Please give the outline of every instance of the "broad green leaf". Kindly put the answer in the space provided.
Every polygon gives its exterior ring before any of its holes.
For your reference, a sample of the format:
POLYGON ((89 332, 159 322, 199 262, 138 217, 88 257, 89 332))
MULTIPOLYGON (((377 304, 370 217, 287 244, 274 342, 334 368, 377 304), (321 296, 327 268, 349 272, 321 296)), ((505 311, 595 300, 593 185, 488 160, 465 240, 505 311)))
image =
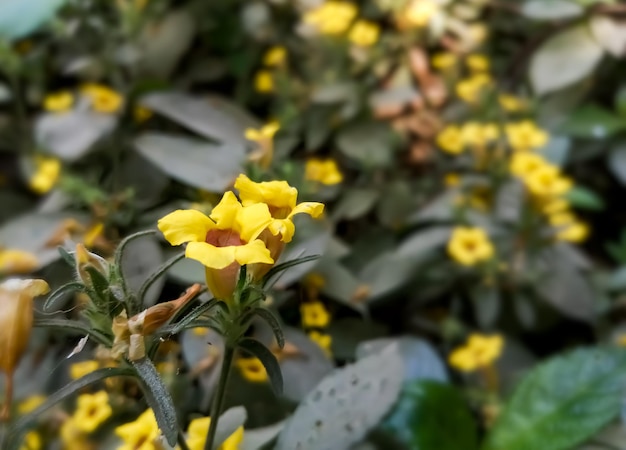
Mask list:
POLYGON ((526 17, 537 20, 562 20, 575 18, 583 14, 584 10, 581 6, 566 0, 526 0, 521 7, 521 13, 526 17))
POLYGON ((359 274, 359 278, 361 282, 360 286, 367 288, 367 295, 366 300, 370 302, 386 296, 399 289, 410 282, 413 278, 417 264, 414 259, 399 255, 396 253, 389 252, 379 254, 365 265, 359 274))
MULTIPOLYGON (((324 332, 330 335, 332 339, 331 346, 332 357, 337 360, 351 361, 355 359, 360 359, 367 354, 358 352, 364 342, 372 342, 385 336, 389 333, 389 329, 386 325, 367 318, 357 317, 346 317, 332 320, 324 332)), ((368 354, 378 353, 384 346, 377 347, 368 354)))
POLYGON ((273 353, 259 341, 249 338, 245 338, 238 342, 239 347, 257 357, 263 364, 265 368, 272 387, 277 396, 283 393, 283 378, 281 370, 277 360, 273 353))
POLYGON ((244 145, 242 141, 238 142, 230 141, 222 144, 218 144, 186 137, 153 132, 141 134, 135 141, 134 145, 143 156, 171 177, 185 184, 213 192, 224 192, 242 171, 244 158, 244 145))
POLYGON ((602 58, 604 51, 593 37, 585 24, 580 24, 569 28, 553 36, 548 40, 534 53, 530 65, 530 79, 537 94, 542 95, 563 88, 588 76, 598 64, 602 58))
POLYGON ((333 219, 339 219, 354 220, 368 213, 373 207, 378 199, 380 194, 377 190, 369 188, 347 188, 333 211, 333 219))
POLYGON ((539 150, 546 160, 562 168, 567 162, 570 154, 571 146, 571 138, 564 136, 552 135, 547 145, 539 150))
POLYGON ((393 135, 388 125, 380 122, 359 122, 346 127, 337 135, 337 144, 341 152, 348 157, 360 163, 366 167, 374 167, 385 166, 391 163, 394 151, 393 139, 393 135))
POLYGON ((59 8, 65 3, 65 0, 4 0, 0 2, 0 37, 10 40, 15 40, 23 38, 29 35, 54 17, 59 8))
POLYGON ((442 249, 448 241, 451 234, 452 228, 448 226, 435 226, 428 228, 419 230, 408 236, 398 247, 397 252, 399 256, 407 258, 418 263, 422 262, 430 257, 438 250, 442 249))
POLYGON ((259 450, 265 447, 265 445, 275 438, 285 425, 284 420, 273 425, 261 428, 257 428, 245 431, 244 438, 241 446, 241 450, 259 450))
POLYGON ((575 186, 566 193, 566 198, 572 207, 597 211, 603 210, 605 206, 604 200, 597 194, 589 189, 579 186, 575 186))
POLYGON ((622 21, 618 21, 609 16, 597 14, 590 19, 590 28, 595 38, 606 51, 617 58, 623 57, 626 53, 626 26, 622 21))
POLYGON ((391 437, 404 443, 414 450, 471 450, 477 448, 477 429, 475 420, 465 400, 455 387, 438 382, 426 380, 417 380, 405 385, 396 404, 381 426, 391 437))
POLYGON ((537 367, 528 374, 515 391, 506 408, 487 437, 483 450, 525 450, 530 449, 553 450, 568 450, 592 436, 619 414, 623 401, 623 395, 626 384, 626 350, 617 348, 583 348, 553 358, 537 367))
POLYGON ((230 408, 220 415, 218 423, 214 442, 215 448, 220 448, 221 444, 233 434, 238 428, 244 424, 247 418, 247 413, 245 407, 240 406, 230 408))
POLYGON ((470 295, 473 305, 474 315, 479 326, 483 329, 488 329, 494 325, 500 315, 502 308, 502 299, 496 286, 479 285, 470 291, 470 295))
POLYGON ((576 137, 600 139, 605 139, 626 128, 626 119, 616 115, 599 106, 591 105, 586 105, 570 113, 567 119, 560 128, 560 132, 576 137))
POLYGON ((278 439, 276 450, 291 450, 299 448, 310 450, 329 450, 346 449, 363 438, 369 430, 375 426, 389 410, 398 398, 404 377, 403 364, 395 346, 391 345, 376 354, 367 357, 355 363, 336 370, 325 378, 299 405, 292 417, 288 419, 286 424, 278 439))

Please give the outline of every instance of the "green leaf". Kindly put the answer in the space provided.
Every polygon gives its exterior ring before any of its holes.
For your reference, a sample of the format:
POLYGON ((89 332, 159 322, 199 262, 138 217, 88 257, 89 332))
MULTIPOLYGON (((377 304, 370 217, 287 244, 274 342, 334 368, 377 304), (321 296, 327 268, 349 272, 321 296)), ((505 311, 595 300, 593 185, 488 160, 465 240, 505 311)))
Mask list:
POLYGON ((626 53, 626 27, 623 22, 608 16, 598 14, 592 16, 590 22, 590 28, 595 38, 604 49, 613 56, 617 58, 623 57, 626 53))
POLYGON ((244 338, 236 344, 241 348, 258 358, 263 364, 266 370, 272 387, 276 395, 281 395, 283 390, 283 378, 280 366, 276 358, 272 352, 260 342, 254 339, 248 338, 244 338))
POLYGON ((477 449, 477 427, 471 412, 465 400, 455 387, 450 385, 428 380, 418 380, 405 385, 395 406, 380 427, 398 440, 415 450, 456 450, 460 449, 467 450, 477 449))
POLYGON ((214 447, 219 449, 221 445, 227 439, 241 426, 243 426, 247 418, 247 414, 246 409, 242 406, 238 406, 230 408, 220 415, 214 441, 214 447))
POLYGON ((141 386, 149 406, 153 410, 158 426, 169 444, 173 446, 177 442, 178 429, 176 411, 171 395, 165 386, 152 362, 147 358, 143 358, 139 360, 131 362, 137 373, 141 382, 141 386))
POLYGON ((526 0, 521 7, 521 13, 526 17, 537 20, 561 20, 574 18, 583 14, 584 10, 581 6, 566 0, 526 0))
POLYGON ((566 195, 566 199, 572 207, 576 208, 600 211, 605 208, 604 200, 597 194, 589 189, 579 186, 575 186, 570 189, 566 195))
POLYGON ((33 326, 38 327, 56 329, 61 332, 76 333, 89 336, 97 342, 107 347, 112 346, 112 340, 107 336, 90 325, 88 324, 72 320, 47 318, 35 318, 33 326))
POLYGON ((276 265, 271 268, 264 277, 263 282, 264 286, 270 281, 272 277, 292 267, 305 263, 319 259, 321 255, 310 255, 290 260, 276 265))
POLYGON ((253 309, 254 313, 267 322, 269 326, 270 326, 278 344, 281 349, 284 347, 285 341, 284 335, 280 324, 276 316, 267 308, 260 307, 253 309))
POLYGON ((374 206, 380 195, 378 190, 370 188, 350 188, 345 191, 335 208, 333 212, 333 218, 336 220, 342 219, 347 220, 354 220, 368 213, 374 206))
POLYGON ((188 326, 202 315, 209 311, 214 307, 218 305, 220 301, 213 298, 195 308, 186 315, 178 322, 174 324, 167 327, 163 327, 160 331, 160 334, 164 335, 167 334, 176 334, 188 327, 188 326))
POLYGON ((591 34, 586 24, 580 24, 560 32, 549 39, 534 53, 530 65, 530 79, 537 94, 542 95, 565 87, 581 80, 592 73, 604 55, 604 51, 591 34))
POLYGON ((72 253, 70 253, 62 247, 60 245, 57 249, 63 261, 72 268, 75 269, 76 267, 76 262, 74 257, 72 253))
POLYGON ((21 448, 22 443, 22 439, 27 430, 34 424, 38 417, 58 403, 80 390, 92 384, 110 377, 119 376, 134 376, 134 371, 129 368, 102 368, 88 374, 77 380, 72 381, 47 397, 44 403, 28 414, 19 418, 11 427, 8 432, 6 440, 4 443, 3 450, 17 450, 21 448))
POLYGON ((605 139, 626 128, 626 119, 616 115, 605 109, 595 105, 586 105, 569 114, 567 119, 560 128, 560 132, 576 137, 600 139, 605 139))
POLYGON ((393 144, 393 136, 391 130, 387 124, 376 122, 359 122, 347 127, 340 132, 337 137, 337 144, 340 150, 343 154, 367 167, 376 167, 388 165, 391 161, 394 153, 393 144))
POLYGON ((618 415, 622 407, 626 373, 626 350, 617 348, 584 348, 553 358, 534 369, 519 385, 506 408, 487 437, 483 450, 523 450, 530 449, 553 450, 567 450, 591 437, 618 415))
POLYGON ((14 1, 6 0, 0 2, 0 37, 11 40, 15 40, 23 38, 29 35, 54 17, 59 8, 65 3, 65 0, 24 0, 14 1))
POLYGON ((52 309, 59 300, 66 298, 66 294, 80 290, 84 290, 84 284, 77 282, 72 282, 64 284, 51 293, 49 295, 46 299, 43 306, 43 311, 48 311, 52 309))
POLYGON ((484 329, 488 329, 494 325, 500 315, 502 308, 502 299, 498 290, 493 286, 488 286, 480 284, 469 292, 473 305, 474 315, 479 326, 484 329))

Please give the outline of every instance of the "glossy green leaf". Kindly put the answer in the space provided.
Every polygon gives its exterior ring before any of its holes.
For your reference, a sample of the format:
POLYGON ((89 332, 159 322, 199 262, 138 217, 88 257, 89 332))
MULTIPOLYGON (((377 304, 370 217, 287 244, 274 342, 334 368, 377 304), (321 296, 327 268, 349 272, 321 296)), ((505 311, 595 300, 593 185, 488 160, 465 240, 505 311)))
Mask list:
POLYGON ((583 348, 555 357, 540 365, 527 375, 517 388, 504 411, 487 437, 483 450, 525 450, 530 449, 553 450, 567 450, 591 437, 618 415, 622 407, 624 390, 626 386, 626 350, 618 348, 583 348))
POLYGON ((626 119, 596 105, 586 105, 568 114, 567 119, 560 128, 560 132, 576 137, 600 139, 605 139, 626 128, 626 119))
POLYGON ((391 162, 393 154, 393 137, 390 129, 388 125, 377 122, 362 122, 347 127, 339 133, 337 140, 337 144, 341 152, 348 157, 366 166, 372 167, 383 166, 387 165, 391 162))
POLYGON ((0 37, 12 40, 20 39, 29 35, 54 17, 57 11, 65 2, 65 0, 4 0, 0 2, 0 37))
POLYGON ((581 186, 575 186, 566 193, 566 198, 572 207, 597 211, 603 210, 605 206, 604 200, 599 195, 592 191, 581 186))

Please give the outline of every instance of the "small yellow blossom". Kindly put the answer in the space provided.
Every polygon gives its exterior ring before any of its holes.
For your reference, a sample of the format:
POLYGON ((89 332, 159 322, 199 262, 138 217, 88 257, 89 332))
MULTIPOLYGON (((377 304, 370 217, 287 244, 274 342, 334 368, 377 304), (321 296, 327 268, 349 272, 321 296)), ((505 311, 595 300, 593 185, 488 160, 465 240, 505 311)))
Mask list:
POLYGON ((304 23, 314 27, 319 33, 329 35, 338 35, 346 32, 358 12, 356 7, 353 3, 331 0, 327 0, 319 6, 305 13, 303 17, 304 23))
POLYGON ((438 11, 438 7, 433 0, 412 0, 409 4, 404 13, 404 16, 410 25, 417 27, 424 27, 428 25, 431 19, 438 11))
POLYGON ((467 56, 466 63, 469 69, 474 72, 485 72, 489 71, 490 67, 490 61, 485 55, 477 54, 467 56))
POLYGON ((249 160, 257 162, 263 168, 267 168, 270 166, 273 159, 274 143, 274 137, 280 128, 280 125, 278 121, 272 121, 257 129, 249 128, 245 130, 245 138, 256 143, 259 148, 250 155, 249 160))
POLYGON ((513 95, 507 94, 500 94, 498 98, 498 102, 503 109, 508 112, 518 112, 522 111, 526 109, 527 105, 525 101, 513 95))
MULTIPOLYGON (((60 429, 60 438, 63 445, 63 450, 94 450, 93 443, 88 440, 86 434, 77 427, 76 421, 72 418, 68 418, 62 425, 60 429)), ((151 450, 157 450, 155 449, 148 449, 151 450)))
POLYGON ((512 155, 509 165, 509 169, 511 173, 522 178, 529 176, 533 172, 547 165, 548 163, 542 156, 532 153, 522 152, 524 153, 516 153, 512 155))
POLYGON ((268 380, 268 376, 265 368, 261 361, 257 358, 239 358, 235 363, 239 369, 243 377, 247 380, 251 382, 264 382, 268 380))
POLYGON ((34 410, 46 401, 46 396, 42 395, 32 395, 27 398, 21 402, 18 406, 18 412, 22 415, 27 414, 34 410))
POLYGON ((263 58, 263 64, 268 67, 275 67, 283 65, 285 61, 287 56, 287 52, 284 46, 273 46, 266 52, 263 58))
POLYGON ((44 98, 43 107, 46 111, 53 112, 65 112, 71 109, 74 103, 74 97, 71 92, 67 91, 60 91, 60 92, 49 94, 44 98))
POLYGON ((78 396, 77 403, 77 408, 73 416, 74 423, 81 432, 90 433, 94 431, 112 415, 112 409, 109 403, 108 393, 104 391, 100 391, 94 394, 83 394, 78 396))
POLYGON ((526 176, 523 180, 526 185, 532 194, 541 197, 558 197, 567 193, 572 188, 572 183, 570 179, 563 176, 558 168, 549 164, 547 164, 536 169, 526 176))
POLYGON ((209 330, 208 328, 200 327, 196 327, 192 329, 192 333, 196 336, 201 337, 207 336, 209 330))
POLYGON ((561 212, 549 216, 549 221, 551 225, 557 229, 555 237, 559 240, 576 243, 584 242, 589 234, 589 229, 587 225, 576 218, 573 214, 565 212, 561 212))
POLYGON ((273 75, 270 71, 266 70, 260 70, 255 74, 254 82, 255 90, 260 93, 270 93, 274 91, 274 79, 273 75))
POLYGON ((109 114, 117 113, 122 108, 124 101, 124 97, 114 90, 106 86, 97 84, 87 84, 82 86, 81 87, 81 93, 87 97, 91 102, 92 109, 97 112, 109 114))
POLYGON ((0 275, 15 274, 23 274, 30 273, 39 267, 39 261, 37 256, 29 252, 17 249, 0 249, 0 275))
POLYGON ((449 255, 457 262, 465 266, 473 266, 477 264, 491 259, 495 253, 494 248, 486 232, 482 228, 460 227, 456 227, 453 231, 447 247, 449 255))
POLYGON ((555 214, 560 213, 566 212, 569 208, 569 203, 565 199, 561 198, 549 198, 544 202, 540 202, 539 209, 545 214, 550 216, 555 214))
POLYGON ((153 116, 153 112, 149 109, 143 106, 139 105, 137 105, 133 110, 133 117, 136 123, 142 123, 148 120, 153 116))
POLYGON ((374 45, 378 40, 380 32, 380 28, 376 23, 364 20, 358 20, 352 27, 348 36, 349 40, 356 45, 363 47, 368 47, 374 45))
POLYGON ((323 160, 315 158, 312 158, 307 160, 305 167, 305 179, 311 181, 315 181, 325 185, 332 185, 340 183, 343 181, 343 176, 337 165, 336 161, 333 159, 329 159, 323 160))
MULTIPOLYGON (((187 432, 188 433, 187 444, 190 450, 204 450, 207 436, 211 421, 210 417, 205 417, 203 418, 195 419, 190 422, 187 432)), ((218 450, 238 450, 244 438, 244 430, 243 426, 240 426, 221 444, 218 450)))
POLYGON ((34 431, 30 431, 24 436, 24 440, 20 450, 40 450, 42 447, 42 440, 39 434, 34 431))
POLYGON ((475 103, 478 101, 483 90, 492 83, 491 77, 487 74, 483 73, 478 73, 468 78, 464 79, 458 82, 455 89, 458 97, 468 103, 475 103))
POLYGON ((533 122, 529 120, 525 120, 520 122, 508 124, 505 127, 505 133, 512 148, 517 151, 526 151, 540 148, 546 145, 550 135, 544 130, 540 128, 533 122))
POLYGON ((84 361, 75 363, 70 366, 70 377, 75 380, 81 378, 86 375, 95 371, 100 367, 100 362, 93 360, 88 360, 84 361))
POLYGON ((444 176, 444 184, 449 187, 454 187, 460 184, 461 179, 459 175, 455 173, 449 173, 444 176))
POLYGON ((455 54, 447 52, 442 53, 438 53, 433 56, 431 62, 433 67, 438 70, 445 70, 452 67, 456 64, 458 58, 455 54))
POLYGON ((311 331, 308 335, 310 339, 319 345, 326 355, 326 356, 331 357, 332 355, 331 351, 332 339, 331 335, 321 333, 317 331, 311 331))
POLYGON ((32 190, 38 194, 42 195, 50 191, 56 184, 60 176, 62 165, 59 159, 52 157, 47 157, 39 155, 34 158, 35 171, 29 181, 29 185, 32 190))
POLYGON ((487 27, 482 23, 475 23, 468 26, 469 33, 469 39, 473 47, 477 47, 484 43, 489 35, 489 31, 487 27))
POLYGON ((450 154, 456 155, 461 153, 464 149, 464 143, 463 136, 461 130, 458 126, 454 125, 447 125, 437 136, 436 141, 438 146, 444 151, 450 154))
POLYGON ((301 304, 300 309, 303 328, 322 328, 327 326, 330 321, 330 315, 323 303, 317 301, 313 302, 306 302, 301 304))
POLYGON ((497 125, 493 123, 487 123, 483 124, 476 122, 466 122, 461 129, 461 135, 463 142, 467 145, 474 147, 484 147, 490 143, 496 141, 500 135, 500 131, 497 125))
POLYGON ((495 335, 489 336, 475 333, 470 335, 468 340, 465 345, 454 350, 449 357, 449 362, 452 367, 464 372, 471 372, 491 366, 501 355, 504 345, 504 339, 499 335, 495 335))
POLYGON ((148 409, 138 417, 135 421, 119 426, 115 429, 115 434, 122 439, 123 445, 119 446, 116 450, 158 450, 155 441, 160 433, 156 419, 152 410, 148 409))

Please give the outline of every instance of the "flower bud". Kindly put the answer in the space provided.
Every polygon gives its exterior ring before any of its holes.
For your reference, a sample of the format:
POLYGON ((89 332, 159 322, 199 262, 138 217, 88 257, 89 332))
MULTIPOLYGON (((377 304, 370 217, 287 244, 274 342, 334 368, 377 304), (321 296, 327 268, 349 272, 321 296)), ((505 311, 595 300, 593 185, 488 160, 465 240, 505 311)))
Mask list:
POLYGON ((0 413, 0 419, 7 419, 12 399, 13 373, 28 343, 33 321, 33 298, 49 292, 49 286, 44 280, 34 279, 9 279, 0 284, 0 370, 4 372, 6 377, 6 386, 5 403, 0 413))
POLYGON ((93 267, 98 271, 103 274, 105 278, 109 278, 109 264, 105 259, 94 253, 88 251, 83 244, 77 244, 75 252, 75 261, 77 273, 77 277, 87 286, 92 286, 91 276, 86 269, 89 267, 93 267))

